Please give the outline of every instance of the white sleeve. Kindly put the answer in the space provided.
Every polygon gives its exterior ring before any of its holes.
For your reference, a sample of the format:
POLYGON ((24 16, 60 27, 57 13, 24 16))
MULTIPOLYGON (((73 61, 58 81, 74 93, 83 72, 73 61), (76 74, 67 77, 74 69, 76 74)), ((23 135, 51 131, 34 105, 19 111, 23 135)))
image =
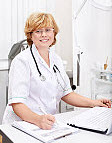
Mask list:
POLYGON ((66 89, 64 92, 64 96, 72 92, 73 92, 71 87, 69 78, 67 74, 66 75, 66 71, 64 77, 66 83, 65 87, 66 85, 65 89, 66 89))
POLYGON ((71 87, 69 78, 64 69, 63 70, 63 75, 65 82, 65 90, 63 96, 64 96, 72 92, 73 92, 71 87))
POLYGON ((30 82, 30 70, 28 62, 26 60, 19 57, 20 58, 16 57, 18 58, 15 58, 12 62, 9 74, 9 83, 8 98, 8 104, 15 103, 24 103, 24 102, 27 98, 29 96, 30 82))

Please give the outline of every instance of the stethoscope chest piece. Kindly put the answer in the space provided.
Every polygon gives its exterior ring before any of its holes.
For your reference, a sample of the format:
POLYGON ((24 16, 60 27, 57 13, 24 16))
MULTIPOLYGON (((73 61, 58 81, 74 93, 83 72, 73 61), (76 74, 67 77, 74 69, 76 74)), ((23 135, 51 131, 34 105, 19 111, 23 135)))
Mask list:
POLYGON ((40 74, 40 79, 41 81, 45 81, 46 80, 45 76, 41 75, 40 74))

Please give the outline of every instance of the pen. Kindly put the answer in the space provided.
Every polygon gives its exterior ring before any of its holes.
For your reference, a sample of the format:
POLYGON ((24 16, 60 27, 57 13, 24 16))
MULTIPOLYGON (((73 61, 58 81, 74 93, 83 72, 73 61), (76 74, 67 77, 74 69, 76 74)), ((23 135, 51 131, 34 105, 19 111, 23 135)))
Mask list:
POLYGON ((46 116, 47 114, 40 106, 39 108, 46 116))
MULTIPOLYGON (((39 108, 46 116, 47 114, 40 106, 39 108)), ((54 124, 58 125, 58 122, 56 120, 54 124)))

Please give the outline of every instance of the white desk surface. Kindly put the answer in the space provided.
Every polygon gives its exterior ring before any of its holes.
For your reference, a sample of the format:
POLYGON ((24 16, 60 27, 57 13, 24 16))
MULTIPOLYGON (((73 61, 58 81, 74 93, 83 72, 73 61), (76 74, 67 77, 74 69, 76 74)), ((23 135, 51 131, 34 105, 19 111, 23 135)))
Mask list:
MULTIPOLYGON (((112 133, 109 135, 105 135, 101 134, 88 131, 80 130, 78 132, 68 136, 64 137, 53 142, 54 143, 112 143, 112 133)), ((8 124, 4 125, 0 125, 0 129, 15 143, 43 143, 34 138, 15 128, 8 124)), ((70 112, 63 113, 59 114, 56 115, 56 119, 58 119, 63 122, 64 122, 74 116, 75 116, 80 113, 84 110, 86 110, 82 108, 82 109, 70 112)))

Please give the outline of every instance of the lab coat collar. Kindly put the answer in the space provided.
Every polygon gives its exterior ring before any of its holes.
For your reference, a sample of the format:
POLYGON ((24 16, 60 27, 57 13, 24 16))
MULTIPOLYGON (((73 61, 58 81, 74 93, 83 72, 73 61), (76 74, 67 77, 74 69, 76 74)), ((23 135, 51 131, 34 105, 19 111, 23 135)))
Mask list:
POLYGON ((52 72, 54 64, 53 53, 53 52, 49 47, 49 55, 50 63, 50 67, 49 67, 42 57, 40 55, 37 49, 33 43, 32 47, 33 53, 37 62, 38 65, 38 61, 39 62, 51 72, 52 72))

